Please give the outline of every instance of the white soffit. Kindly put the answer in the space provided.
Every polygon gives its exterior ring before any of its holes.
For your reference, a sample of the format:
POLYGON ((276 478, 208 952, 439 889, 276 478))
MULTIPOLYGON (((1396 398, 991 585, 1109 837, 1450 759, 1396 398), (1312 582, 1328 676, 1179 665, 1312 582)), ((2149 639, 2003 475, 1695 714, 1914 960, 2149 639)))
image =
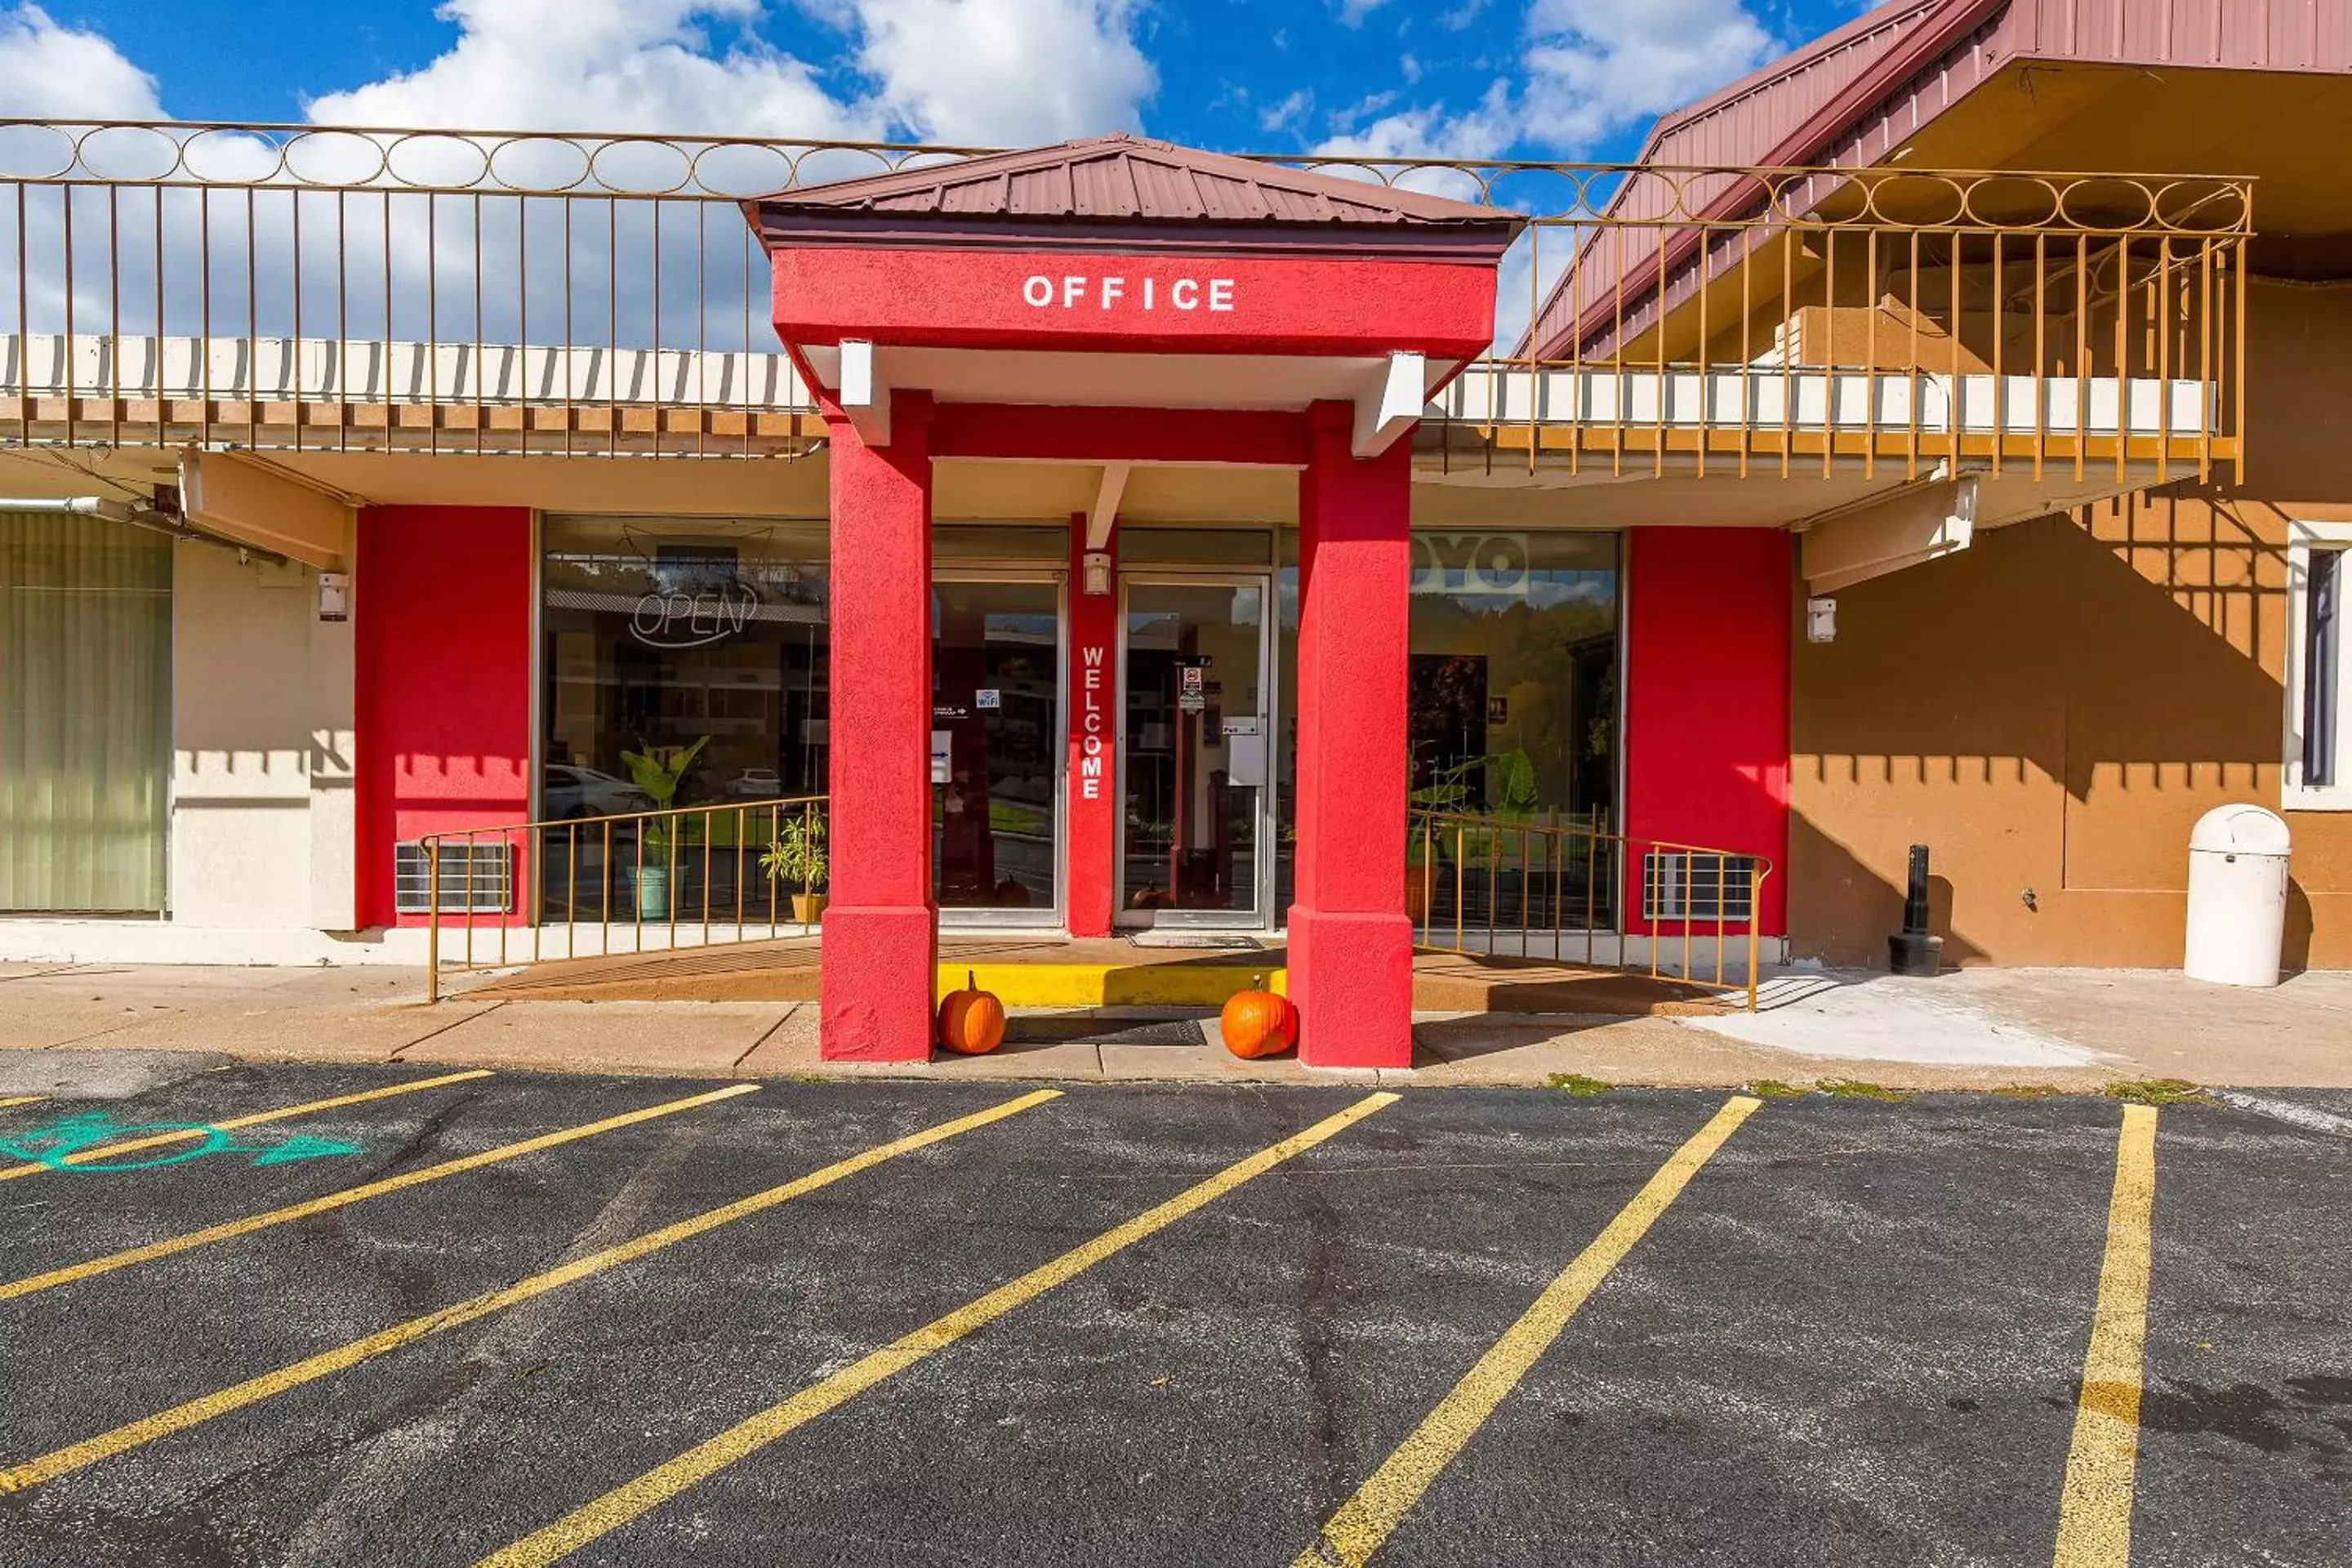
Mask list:
MULTIPOLYGON (((873 374, 880 384, 929 390, 942 402, 1028 405, 1296 411, 1319 400, 1361 404, 1369 390, 1391 401, 1402 395, 1400 374, 1419 378, 1412 417, 1422 415, 1430 393, 1458 367, 1452 362, 1424 360, 1422 355, 1339 356, 1094 353, 876 346, 872 350, 873 374), (1397 361, 1410 361, 1410 373, 1398 370, 1397 361)), ((805 345, 802 351, 820 381, 839 388, 845 372, 843 350, 831 345, 805 345)))
POLYGON ((1930 479, 1883 498, 1815 520, 1802 533, 1800 543, 1801 569, 1811 592, 1828 593, 1969 548, 1976 528, 1978 479, 1971 473, 1956 478, 1930 479))

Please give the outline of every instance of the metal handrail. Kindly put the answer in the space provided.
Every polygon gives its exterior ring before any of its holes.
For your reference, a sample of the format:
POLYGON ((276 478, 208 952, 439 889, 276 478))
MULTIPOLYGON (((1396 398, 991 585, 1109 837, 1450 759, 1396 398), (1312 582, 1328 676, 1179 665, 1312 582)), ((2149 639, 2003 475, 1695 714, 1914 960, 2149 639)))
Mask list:
POLYGON ((1764 887, 1775 866, 1769 857, 1693 843, 1641 837, 1558 819, 1414 807, 1408 817, 1408 910, 1422 947, 1473 954, 1537 958, 1674 979, 1743 996, 1747 1011, 1756 1011, 1760 970, 1764 887), (1732 942, 1744 943, 1746 963, 1736 977, 1726 954, 1732 942), (1628 963, 1628 936, 1643 937, 1646 963, 1628 963), (1681 957, 1676 966, 1660 963, 1678 934, 1681 957), (1637 911, 1625 909, 1626 895, 1637 889, 1642 900, 1637 911), (1438 874, 1444 864, 1451 865, 1451 887, 1438 874), (1628 871, 1639 867, 1638 889, 1629 884, 1628 871))
POLYGON ((633 940, 622 952, 644 952, 647 925, 667 925, 664 948, 708 947, 777 937, 803 922, 779 918, 784 896, 772 875, 751 869, 793 818, 822 832, 830 797, 815 795, 447 830, 419 838, 425 878, 428 1001, 441 1000, 445 926, 462 931, 463 951, 445 967, 460 973, 580 956, 583 927, 596 932, 592 957, 613 953, 614 927, 629 928, 633 940), (452 909, 443 861, 457 850, 465 880, 452 909), (583 868, 590 870, 595 900, 593 921, 580 919, 583 868), (478 928, 483 915, 494 916, 495 958, 478 949, 478 928), (565 929, 562 953, 547 952, 546 932, 556 922, 565 929), (551 908, 552 873, 561 867, 561 921, 551 908), (626 919, 615 920, 614 892, 626 884, 626 919), (530 934, 527 959, 509 938, 523 929, 530 934), (483 850, 495 846, 494 872, 483 877, 483 850), (681 942, 679 932, 699 927, 698 939, 681 942), (684 912, 688 898, 698 900, 698 913, 684 912), (733 919, 721 919, 730 893, 733 919), (764 838, 751 831, 764 822, 764 838), (646 865, 649 841, 656 859, 646 865))
MULTIPOLYGON (((0 118, 0 444, 789 458, 822 435, 814 404, 773 336, 767 261, 738 205, 807 184, 989 150, 887 142, 515 131, 0 118)), ((1919 472, 1958 461, 2070 469, 2152 468, 2156 482, 2242 464, 2246 406, 2245 247, 2252 232, 2253 181, 2219 174, 1593 163, 1287 153, 1259 162, 1465 198, 1518 223, 1499 348, 1458 379, 1423 428, 1452 461, 1518 460, 1629 472, 1919 472)))

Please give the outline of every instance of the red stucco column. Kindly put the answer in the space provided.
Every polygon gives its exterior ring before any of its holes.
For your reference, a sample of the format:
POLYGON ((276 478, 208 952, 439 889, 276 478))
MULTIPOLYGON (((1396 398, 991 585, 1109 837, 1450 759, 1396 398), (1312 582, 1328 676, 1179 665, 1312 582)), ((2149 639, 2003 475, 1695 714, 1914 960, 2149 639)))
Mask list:
POLYGON ((929 1055, 937 945, 928 765, 931 700, 929 395, 899 391, 894 395, 887 447, 868 447, 846 419, 828 417, 830 478, 830 891, 822 940, 821 1049, 827 1059, 921 1060, 929 1055))
POLYGON ((1301 480, 1296 900, 1289 912, 1289 991, 1301 1014, 1301 1058, 1314 1067, 1402 1067, 1411 1065, 1412 928, 1404 912, 1411 442, 1401 438, 1380 458, 1354 459, 1349 451, 1354 410, 1349 404, 1318 404, 1312 408, 1310 459, 1301 480))
POLYGON ((1065 789, 1066 813, 1065 908, 1068 932, 1074 937, 1110 936, 1117 899, 1113 878, 1122 803, 1116 771, 1118 724, 1116 529, 1104 549, 1115 564, 1108 594, 1086 593, 1086 513, 1072 517, 1069 583, 1069 698, 1071 711, 1065 789))

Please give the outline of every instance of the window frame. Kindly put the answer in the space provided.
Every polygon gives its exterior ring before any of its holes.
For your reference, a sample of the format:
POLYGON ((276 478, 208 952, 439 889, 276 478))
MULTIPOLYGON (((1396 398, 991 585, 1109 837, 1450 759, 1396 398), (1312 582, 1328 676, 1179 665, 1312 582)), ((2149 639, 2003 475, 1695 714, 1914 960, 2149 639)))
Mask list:
POLYGON ((2340 552, 2345 557, 2336 566, 2339 603, 2346 588, 2352 585, 2352 521, 2290 521, 2288 546, 2288 611, 2286 626, 2282 807, 2297 811, 2352 811, 2352 627, 2339 626, 2336 649, 2337 750, 2335 784, 2315 785, 2305 784, 2303 718, 2307 675, 2305 666, 2313 553, 2340 552))

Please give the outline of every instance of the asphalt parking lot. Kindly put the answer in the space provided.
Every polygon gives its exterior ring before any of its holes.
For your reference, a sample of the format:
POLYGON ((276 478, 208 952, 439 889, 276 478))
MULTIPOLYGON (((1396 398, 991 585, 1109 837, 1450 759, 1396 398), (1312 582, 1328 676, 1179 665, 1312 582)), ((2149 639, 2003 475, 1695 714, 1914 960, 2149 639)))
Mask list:
POLYGON ((0 1565, 938 1564, 2321 1564, 2352 1549, 2352 1140, 2224 1105, 1967 1096, 1769 1099, 1689 1092, 1072 1086, 886 1081, 758 1084, 289 1065, 229 1067, 99 1099, 64 1091, 0 1111, 0 1565))

